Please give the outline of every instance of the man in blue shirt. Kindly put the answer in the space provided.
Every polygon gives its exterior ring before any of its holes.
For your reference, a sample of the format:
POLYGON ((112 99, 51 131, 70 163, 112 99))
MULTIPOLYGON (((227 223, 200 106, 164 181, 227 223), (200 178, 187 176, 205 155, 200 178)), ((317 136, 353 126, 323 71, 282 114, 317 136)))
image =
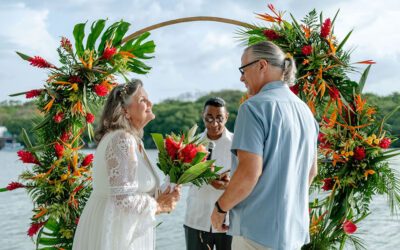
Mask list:
POLYGON ((230 224, 228 234, 233 235, 232 249, 299 249, 309 241, 308 188, 317 173, 317 148, 318 124, 307 105, 291 92, 287 84, 294 81, 296 69, 293 58, 289 57, 277 46, 271 42, 261 42, 248 47, 244 52, 242 58, 242 65, 239 69, 242 74, 240 80, 245 83, 251 97, 240 106, 236 120, 232 147, 232 151, 234 155, 231 181, 228 187, 216 203, 212 216, 212 223, 217 230, 225 231, 229 228, 224 223, 226 211, 230 211, 230 224))

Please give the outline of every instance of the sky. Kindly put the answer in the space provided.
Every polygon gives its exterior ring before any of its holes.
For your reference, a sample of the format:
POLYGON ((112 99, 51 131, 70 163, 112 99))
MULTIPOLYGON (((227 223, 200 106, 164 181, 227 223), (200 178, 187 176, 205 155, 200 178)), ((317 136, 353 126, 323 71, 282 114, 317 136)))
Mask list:
MULTIPOLYGON (((40 56, 57 65, 58 60, 56 50, 63 35, 73 41, 72 31, 75 24, 88 21, 89 24, 98 19, 109 18, 108 25, 121 19, 131 23, 128 34, 157 23, 183 17, 202 16, 210 16, 228 18, 253 24, 259 24, 268 27, 269 24, 256 18, 255 13, 268 13, 267 4, 272 3, 277 10, 286 10, 285 19, 290 20, 290 12, 300 21, 309 11, 315 8, 318 12, 322 11, 324 18, 333 18, 337 10, 340 9, 334 32, 338 39, 342 40, 350 30, 354 30, 344 49, 352 50, 352 62, 371 59, 377 62, 371 69, 364 91, 384 95, 400 91, 400 34, 399 30, 400 1, 396 0, 371 1, 367 0, 323 0, 319 1, 305 0, 283 0, 279 1, 249 0, 93 0, 65 0, 61 1, 41 0, 0 0, 0 101, 9 100, 25 100, 24 96, 9 98, 10 94, 41 88, 47 77, 47 71, 31 66, 16 55, 15 50, 33 56, 40 56)), ((240 79, 239 67, 241 55, 244 48, 237 37, 238 27, 230 24, 211 22, 193 22, 174 25, 151 31, 150 39, 156 43, 155 58, 144 62, 153 67, 149 74, 144 76, 132 74, 130 78, 138 78, 142 80, 151 100, 156 103, 169 98, 189 98, 213 91, 228 89, 246 90, 240 79)), ((360 78, 360 74, 355 74, 350 77, 357 82, 360 78)), ((360 72, 365 66, 361 65, 360 72)))

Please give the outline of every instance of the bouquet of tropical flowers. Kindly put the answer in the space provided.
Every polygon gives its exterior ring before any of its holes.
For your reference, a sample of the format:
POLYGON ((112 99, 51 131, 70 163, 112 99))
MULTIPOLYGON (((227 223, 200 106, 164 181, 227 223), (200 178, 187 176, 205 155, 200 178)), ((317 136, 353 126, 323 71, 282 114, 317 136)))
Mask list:
POLYGON ((192 183, 199 187, 204 183, 209 184, 211 180, 218 178, 216 172, 223 168, 212 165, 215 160, 207 160, 208 153, 206 149, 206 141, 199 138, 195 133, 197 129, 197 125, 194 125, 188 132, 181 135, 176 135, 172 133, 164 138, 162 134, 156 133, 151 134, 156 145, 159 151, 158 154, 159 161, 157 165, 163 172, 166 176, 166 181, 161 188, 163 190, 170 186, 178 184, 192 183))

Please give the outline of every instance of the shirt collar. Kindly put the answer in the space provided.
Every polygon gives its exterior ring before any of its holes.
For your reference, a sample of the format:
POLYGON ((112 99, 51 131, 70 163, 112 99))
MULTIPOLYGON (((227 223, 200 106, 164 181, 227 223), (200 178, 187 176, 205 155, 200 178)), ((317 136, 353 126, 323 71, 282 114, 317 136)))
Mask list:
POLYGON ((221 139, 227 137, 226 132, 227 130, 225 126, 222 134, 221 137, 215 140, 212 140, 208 138, 207 132, 207 128, 205 128, 203 138, 207 139, 209 141, 215 141, 215 142, 220 140, 221 139))
POLYGON ((271 89, 279 88, 283 87, 287 87, 289 86, 281 81, 272 81, 274 82, 270 82, 264 85, 260 91, 261 92, 267 91, 271 89))

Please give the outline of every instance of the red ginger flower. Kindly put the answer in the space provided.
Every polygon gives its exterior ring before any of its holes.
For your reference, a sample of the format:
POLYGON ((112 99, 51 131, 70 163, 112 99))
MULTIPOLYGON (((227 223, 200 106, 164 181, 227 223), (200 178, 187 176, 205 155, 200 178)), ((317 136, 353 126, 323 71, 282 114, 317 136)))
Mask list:
POLYGON ((61 121, 64 117, 64 113, 58 113, 54 116, 54 120, 56 123, 60 123, 61 121))
POLYGON ((357 230, 357 226, 350 220, 346 220, 348 221, 344 222, 343 226, 343 230, 347 233, 351 234, 355 232, 357 230))
POLYGON ((335 180, 333 179, 325 179, 321 181, 324 181, 324 186, 321 188, 326 191, 331 190, 332 190, 333 187, 335 183, 335 180))
POLYGON ((27 99, 35 97, 40 95, 44 90, 45 89, 37 89, 33 90, 30 90, 30 91, 26 93, 26 97, 27 99))
POLYGON ((61 146, 57 141, 55 144, 56 145, 54 145, 57 157, 60 158, 63 156, 63 152, 64 148, 62 144, 61 146))
POLYGON ((32 57, 28 60, 30 63, 30 65, 35 66, 41 68, 52 68, 56 69, 58 68, 54 65, 48 62, 44 59, 38 56, 34 56, 36 57, 32 57))
POLYGON ((354 158, 357 160, 361 160, 365 158, 366 154, 365 153, 365 149, 362 147, 357 147, 355 150, 354 154, 354 158))
POLYGON ((192 161, 198 152, 195 144, 187 144, 180 152, 180 157, 185 163, 189 163, 192 162, 192 161))
POLYGON ((103 60, 107 60, 111 58, 116 52, 116 48, 112 47, 106 47, 101 58, 99 59, 103 60))
POLYGON ((97 85, 94 87, 95 93, 99 96, 106 96, 108 92, 107 86, 106 88, 104 85, 97 85))
POLYGON ((181 143, 176 142, 172 137, 167 137, 169 138, 164 139, 165 145, 165 147, 168 153, 172 160, 174 160, 176 159, 176 155, 178 151, 181 147, 181 143))
POLYGON ((61 42, 61 47, 68 52, 72 53, 72 45, 68 39, 64 37, 62 37, 61 42))
POLYGON ((378 146, 383 149, 387 149, 390 145, 391 143, 391 139, 387 138, 383 138, 385 139, 382 139, 378 146))
POLYGON ((39 164, 38 160, 35 158, 33 154, 27 151, 23 151, 21 150, 17 152, 17 154, 23 162, 24 163, 30 163, 39 164))
POLYGON ((88 123, 93 123, 95 120, 95 116, 90 113, 87 113, 86 120, 88 123))
POLYGON ((22 188, 26 187, 26 186, 18 182, 12 182, 5 188, 10 191, 15 189, 22 188))
POLYGON ((46 222, 45 220, 45 222, 35 223, 31 224, 31 226, 28 231, 27 234, 27 235, 31 237, 36 234, 39 230, 46 222))
POLYGON ((80 218, 81 217, 77 217, 76 222, 77 226, 78 225, 80 218))
POLYGON ((91 164, 94 157, 93 154, 90 154, 86 156, 82 162, 81 165, 85 167, 91 164))
POLYGON ((330 97, 334 100, 338 99, 340 97, 340 93, 338 89, 336 89, 333 85, 329 91, 330 97))
POLYGON ((61 138, 62 141, 66 142, 70 140, 70 135, 65 131, 63 131, 61 138))
POLYGON ((304 55, 310 55, 312 51, 312 47, 308 45, 305 45, 304 47, 303 45, 302 52, 304 55))
POLYGON ((325 21, 321 27, 321 31, 320 36, 323 38, 325 38, 329 35, 331 27, 331 22, 330 18, 326 19, 325 21))
POLYGON ((72 77, 71 75, 68 81, 72 83, 82 83, 82 81, 79 77, 79 76, 76 75, 72 75, 72 77))
POLYGON ((300 89, 298 84, 294 85, 290 87, 289 87, 292 92, 296 95, 298 95, 300 90, 300 89))
POLYGON ((276 40, 282 38, 282 36, 278 35, 274 30, 270 29, 267 29, 263 31, 264 36, 270 40, 273 41, 271 40, 276 40))

